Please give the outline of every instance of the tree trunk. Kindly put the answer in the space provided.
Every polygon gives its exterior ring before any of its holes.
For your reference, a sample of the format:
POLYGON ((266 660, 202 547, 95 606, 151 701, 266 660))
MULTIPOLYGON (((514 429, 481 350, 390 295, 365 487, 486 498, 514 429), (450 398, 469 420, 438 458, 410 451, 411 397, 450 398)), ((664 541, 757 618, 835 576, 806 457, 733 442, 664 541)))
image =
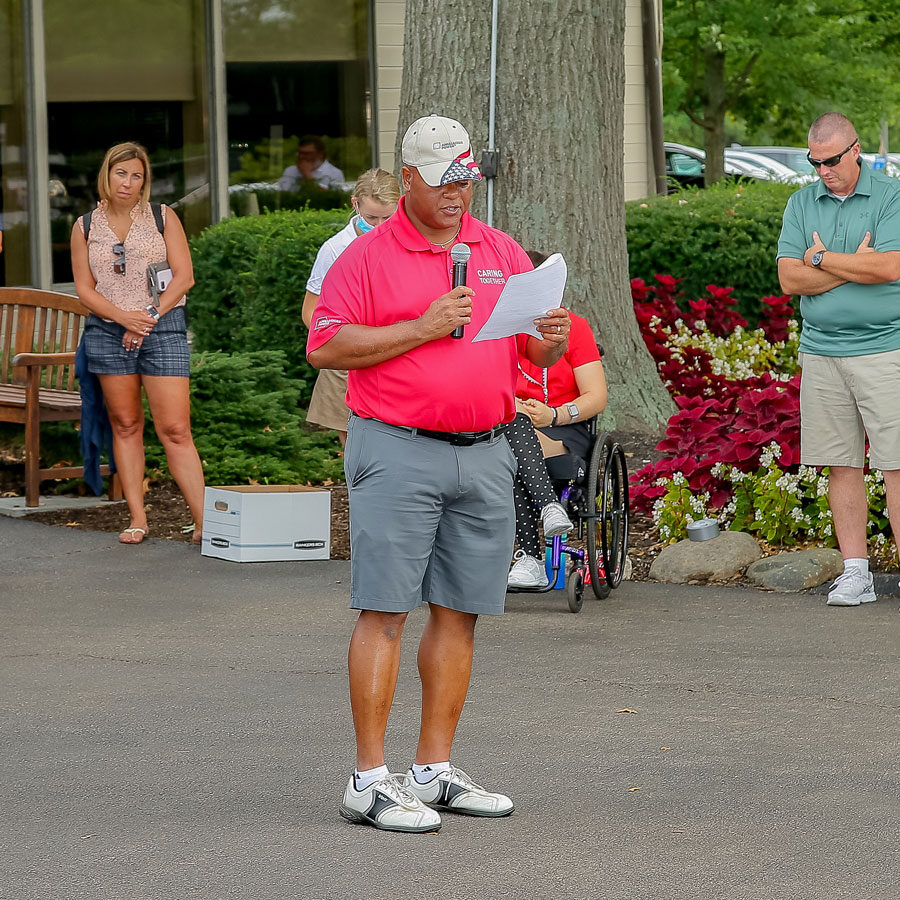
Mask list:
MULTIPOLYGON (((633 312, 628 276, 625 238, 623 146, 624 120, 624 36, 625 0, 561 0, 533 3, 499 0, 496 143, 500 159, 499 174, 494 183, 494 225, 512 235, 524 248, 564 254, 570 272, 564 303, 588 319, 603 349, 611 399, 602 426, 657 432, 675 410, 641 338, 633 312)), ((403 76, 397 154, 405 127, 421 115, 436 113, 456 118, 470 131, 476 160, 488 143, 491 27, 490 4, 485 0, 407 0, 403 76)), ((486 184, 477 188, 471 212, 483 220, 486 208, 486 184)))
POLYGON ((704 185, 708 186, 724 178, 725 121, 726 99, 725 68, 725 53, 714 47, 706 47, 704 53, 706 89, 706 102, 705 117, 706 139, 705 149, 706 155, 704 185))

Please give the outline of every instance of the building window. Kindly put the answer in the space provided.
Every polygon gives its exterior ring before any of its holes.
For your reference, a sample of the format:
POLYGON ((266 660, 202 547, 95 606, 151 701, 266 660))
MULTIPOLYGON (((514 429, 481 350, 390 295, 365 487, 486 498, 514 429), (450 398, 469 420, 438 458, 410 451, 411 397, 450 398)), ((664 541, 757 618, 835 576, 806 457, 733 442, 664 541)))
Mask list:
POLYGON ((97 203, 96 178, 104 153, 112 144, 133 140, 147 147, 152 166, 152 200, 173 205, 190 235, 209 225, 208 154, 204 104, 204 3, 200 0, 155 0, 120 0, 114 6, 100 0, 44 0, 51 232, 54 282, 72 281, 68 241, 75 219, 97 203))
POLYGON ((281 0, 277 3, 257 0, 223 0, 228 107, 229 173, 232 212, 241 214, 257 212, 262 206, 337 205, 346 199, 340 193, 371 165, 368 36, 369 3, 365 0, 281 0), (318 165, 321 155, 315 144, 298 145, 307 136, 320 139, 326 163, 318 165))
POLYGON ((0 286, 26 285, 30 283, 30 231, 28 213, 28 193, 25 102, 23 29, 21 0, 0 0, 0 230, 2 234, 2 251, 0 255, 0 286))

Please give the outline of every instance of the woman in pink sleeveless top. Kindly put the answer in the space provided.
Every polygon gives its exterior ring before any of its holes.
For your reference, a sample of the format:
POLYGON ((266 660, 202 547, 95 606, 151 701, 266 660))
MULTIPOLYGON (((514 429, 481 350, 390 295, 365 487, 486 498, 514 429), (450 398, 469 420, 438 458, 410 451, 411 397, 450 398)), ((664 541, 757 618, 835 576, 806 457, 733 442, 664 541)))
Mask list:
POLYGON ((71 240, 72 265, 78 297, 91 311, 83 337, 89 370, 99 378, 113 430, 113 448, 117 468, 130 514, 130 524, 119 537, 122 543, 139 544, 149 532, 143 497, 144 461, 142 389, 146 393, 156 430, 164 447, 171 472, 183 494, 194 519, 193 543, 201 543, 204 483, 202 467, 190 430, 189 357, 184 310, 186 292, 194 283, 190 253, 184 230, 177 216, 163 206, 155 212, 149 203, 151 174, 148 155, 142 146, 124 142, 107 151, 98 178, 99 205, 92 212, 87 230, 83 216, 76 221, 71 240), (172 279, 155 300, 148 286, 148 265, 168 261, 172 279))

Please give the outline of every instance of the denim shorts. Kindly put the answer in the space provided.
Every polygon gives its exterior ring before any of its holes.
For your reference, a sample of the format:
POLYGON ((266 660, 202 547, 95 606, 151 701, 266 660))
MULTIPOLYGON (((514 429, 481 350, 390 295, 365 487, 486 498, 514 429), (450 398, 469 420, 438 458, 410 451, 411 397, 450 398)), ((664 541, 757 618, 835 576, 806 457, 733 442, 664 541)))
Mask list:
POLYGON ((186 323, 184 307, 175 307, 160 318, 139 349, 126 351, 121 342, 126 329, 117 323, 108 322, 93 314, 88 317, 83 337, 89 372, 102 375, 133 375, 190 377, 190 354, 186 334, 186 323))
POLYGON ((470 446, 456 446, 385 423, 352 415, 349 419, 345 461, 350 510, 351 568, 351 608, 396 613, 410 611, 425 602, 471 614, 500 615, 504 610, 508 572, 514 536, 513 482, 517 464, 504 435, 470 446))

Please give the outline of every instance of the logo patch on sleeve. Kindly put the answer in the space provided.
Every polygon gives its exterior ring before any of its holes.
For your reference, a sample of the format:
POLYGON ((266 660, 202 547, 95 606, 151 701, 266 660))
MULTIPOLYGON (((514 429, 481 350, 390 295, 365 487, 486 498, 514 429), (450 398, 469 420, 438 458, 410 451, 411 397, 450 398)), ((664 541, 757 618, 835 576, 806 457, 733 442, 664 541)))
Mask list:
POLYGON ((314 322, 314 330, 322 330, 337 325, 343 325, 344 323, 342 319, 332 316, 321 316, 314 322))

